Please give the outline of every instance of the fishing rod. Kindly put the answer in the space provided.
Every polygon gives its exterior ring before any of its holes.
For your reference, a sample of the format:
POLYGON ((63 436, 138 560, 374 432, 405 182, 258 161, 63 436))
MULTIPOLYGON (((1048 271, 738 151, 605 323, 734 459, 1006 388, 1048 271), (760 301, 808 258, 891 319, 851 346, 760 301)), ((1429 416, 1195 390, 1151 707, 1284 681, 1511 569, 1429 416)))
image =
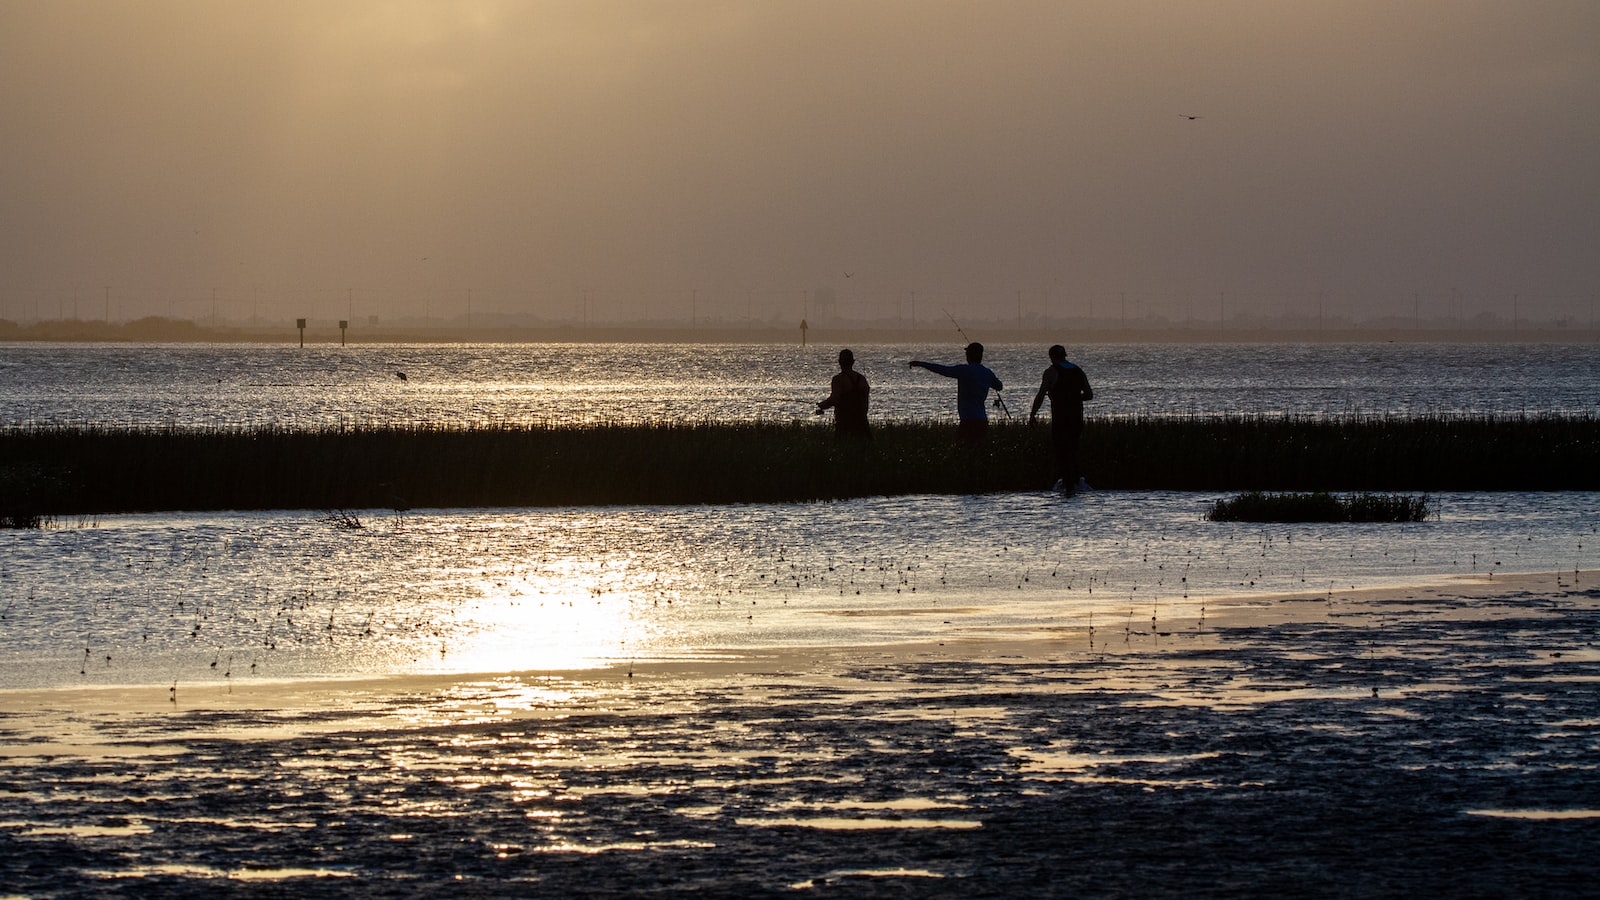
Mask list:
MULTIPOLYGON (((964 330, 949 312, 947 309, 941 308, 941 310, 951 322, 961 336, 969 345, 975 342, 968 336, 964 330)), ((1002 409, 1006 416, 1007 420, 1011 420, 1012 417, 1000 391, 996 390, 994 405, 1002 409)))
POLYGON ((945 309, 941 308, 941 310, 952 323, 959 333, 969 344, 973 342, 964 330, 949 312, 945 309))

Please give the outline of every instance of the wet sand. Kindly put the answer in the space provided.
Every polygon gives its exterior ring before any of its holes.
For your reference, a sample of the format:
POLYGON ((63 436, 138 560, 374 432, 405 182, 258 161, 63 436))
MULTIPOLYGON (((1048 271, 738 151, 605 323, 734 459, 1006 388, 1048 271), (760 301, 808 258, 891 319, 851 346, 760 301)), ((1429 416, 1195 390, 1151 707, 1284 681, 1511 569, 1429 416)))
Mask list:
POLYGON ((1573 572, 1451 579, 1435 585, 1259 598, 936 643, 763 653, 625 664, 599 670, 298 682, 0 691, 0 890, 22 895, 413 895, 451 889, 473 896, 639 893, 1015 896, 1042 895, 1592 895, 1600 887, 1600 575, 1573 572))

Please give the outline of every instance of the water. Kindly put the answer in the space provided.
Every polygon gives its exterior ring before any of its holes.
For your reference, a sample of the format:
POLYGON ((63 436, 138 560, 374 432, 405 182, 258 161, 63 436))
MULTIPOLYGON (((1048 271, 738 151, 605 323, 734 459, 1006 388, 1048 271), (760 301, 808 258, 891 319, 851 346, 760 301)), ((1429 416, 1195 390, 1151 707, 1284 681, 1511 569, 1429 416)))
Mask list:
MULTIPOLYGON (((1194 627, 1207 598, 1394 584, 1452 573, 1593 570, 1599 561, 1600 494, 1444 494, 1436 520, 1412 525, 1237 526, 1203 521, 1211 494, 1104 492, 1064 499, 1049 494, 884 498, 825 504, 623 509, 358 511, 359 530, 314 511, 118 516, 39 531, 0 531, 0 687, 136 684, 425 672, 481 672, 578 667, 618 661, 745 650, 1042 633, 1088 622, 1194 627)), ((203 426, 789 419, 809 415, 833 371, 834 348, 761 346, 528 345, 355 347, 6 345, 0 348, 0 423, 203 426)), ((1073 354, 1096 384, 1092 415, 1595 413, 1600 357, 1593 345, 1387 345, 1091 346, 1073 354)), ((882 418, 953 418, 953 384, 905 365, 912 358, 956 361, 951 346, 855 346, 860 367, 873 381, 873 415, 882 418)), ((1010 386, 1011 414, 1024 415, 1044 361, 1038 347, 997 345, 987 361, 1010 386)))
POLYGON ((1103 492, 1063 499, 1047 492, 978 497, 900 497, 822 504, 707 507, 359 513, 363 528, 350 530, 316 511, 115 517, 86 527, 0 533, 5 560, 0 571, 0 683, 10 687, 218 681, 395 673, 520 671, 775 647, 831 646, 1042 634, 1095 621, 1107 629, 1197 628, 1207 599, 1281 592, 1336 592, 1454 573, 1588 570, 1600 567, 1600 494, 1441 495, 1437 520, 1407 525, 1251 525, 1204 522, 1205 497, 1183 493, 1103 492))
MULTIPOLYGON (((338 346, 248 345, 62 345, 0 344, 0 424, 76 424, 215 426, 371 424, 795 419, 809 416, 835 370, 836 347, 764 345, 462 345, 338 346)), ((1088 372, 1098 395, 1088 411, 1093 416, 1290 413, 1303 415, 1596 413, 1600 404, 1600 344, 1087 345, 1070 353, 1088 372)), ((949 380, 906 365, 913 358, 959 363, 959 349, 952 344, 855 346, 859 369, 872 380, 874 418, 954 418, 954 390, 949 380)), ((1010 414, 1024 416, 1047 360, 1039 345, 990 346, 986 362, 1007 385, 1010 414)))

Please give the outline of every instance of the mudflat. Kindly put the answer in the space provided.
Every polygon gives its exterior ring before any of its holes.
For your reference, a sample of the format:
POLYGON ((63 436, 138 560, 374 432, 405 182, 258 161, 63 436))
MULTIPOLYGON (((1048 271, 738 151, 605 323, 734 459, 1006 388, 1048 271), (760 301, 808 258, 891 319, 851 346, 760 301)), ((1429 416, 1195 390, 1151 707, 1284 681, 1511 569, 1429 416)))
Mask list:
POLYGON ((1568 572, 1450 579, 1431 584, 1211 602, 1175 618, 1074 623, 1043 632, 937 643, 755 652, 641 662, 594 670, 317 681, 0 691, 0 883, 23 896, 281 894, 406 896, 453 888, 475 896, 649 893, 1021 896, 1062 895, 1586 895, 1600 882, 1600 576, 1568 572))

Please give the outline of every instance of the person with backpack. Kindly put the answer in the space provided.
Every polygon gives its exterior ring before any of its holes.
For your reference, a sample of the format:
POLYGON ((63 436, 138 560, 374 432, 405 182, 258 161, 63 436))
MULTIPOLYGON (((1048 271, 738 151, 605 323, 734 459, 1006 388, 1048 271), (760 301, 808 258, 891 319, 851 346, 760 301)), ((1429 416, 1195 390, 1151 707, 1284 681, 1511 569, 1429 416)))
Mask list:
POLYGON ((1079 445, 1084 426, 1083 403, 1094 398, 1093 390, 1083 370, 1067 360, 1065 348, 1060 344, 1049 347, 1050 366, 1044 371, 1041 385, 1034 399, 1029 418, 1029 425, 1036 424, 1037 415, 1047 395, 1051 404, 1051 433, 1057 479, 1054 489, 1068 493, 1089 489, 1079 470, 1079 445))

